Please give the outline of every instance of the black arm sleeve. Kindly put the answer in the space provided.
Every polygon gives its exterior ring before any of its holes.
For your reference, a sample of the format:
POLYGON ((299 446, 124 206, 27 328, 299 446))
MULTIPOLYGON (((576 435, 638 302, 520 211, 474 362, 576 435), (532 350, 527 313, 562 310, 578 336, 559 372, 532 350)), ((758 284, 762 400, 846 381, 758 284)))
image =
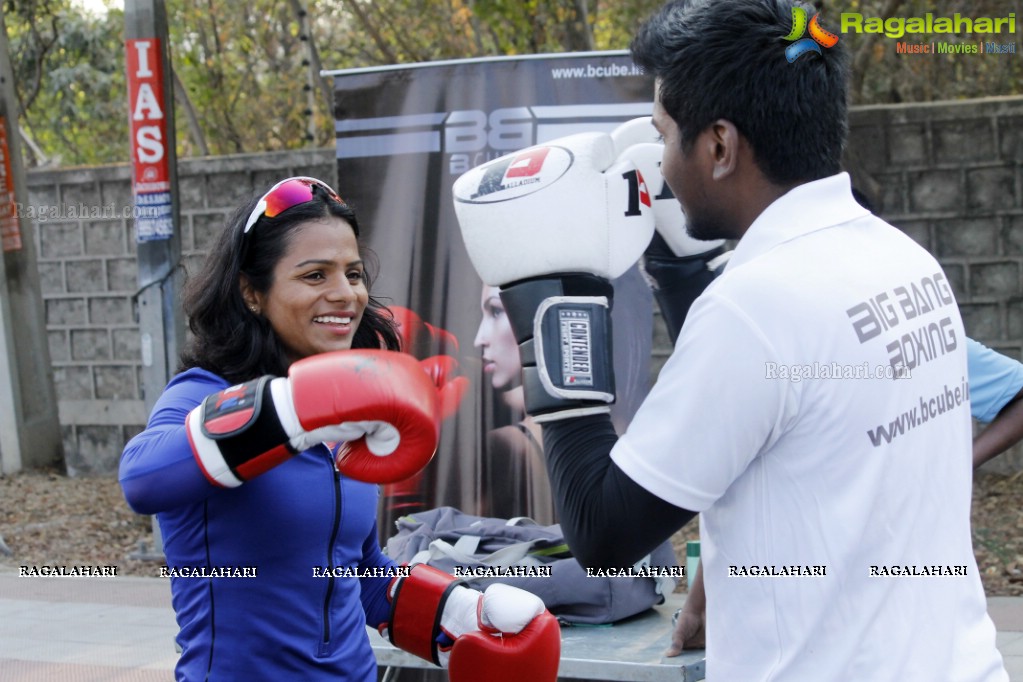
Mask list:
POLYGON ((652 282, 653 294, 663 316, 671 342, 675 343, 691 306, 718 274, 708 269, 708 262, 726 251, 723 246, 699 255, 680 257, 674 255, 658 232, 654 236, 644 256, 643 269, 652 282))
POLYGON ((562 529, 575 558, 585 567, 629 567, 650 552, 695 516, 696 512, 677 507, 652 494, 629 478, 608 456, 618 438, 607 414, 543 423, 545 457, 562 529))

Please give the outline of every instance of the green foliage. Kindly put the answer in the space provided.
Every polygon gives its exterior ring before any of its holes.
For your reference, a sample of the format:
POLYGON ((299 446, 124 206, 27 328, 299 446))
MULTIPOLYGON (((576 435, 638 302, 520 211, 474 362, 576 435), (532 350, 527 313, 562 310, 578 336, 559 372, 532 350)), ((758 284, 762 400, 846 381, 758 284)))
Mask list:
MULTIPOLYGON (((243 11, 237 4, 214 0, 170 0, 167 9, 174 66, 198 115, 199 121, 211 155, 285 149, 303 146, 307 123, 307 68, 302 62, 307 56, 306 41, 301 39, 298 20, 287 3, 276 0, 260 0, 248 3, 243 11)), ((184 156, 197 153, 195 140, 189 137, 179 106, 177 120, 179 146, 184 156)), ((333 129, 325 102, 320 105, 317 129, 326 131, 318 142, 327 145, 333 129)))
POLYGON ((115 9, 102 16, 93 16, 71 6, 69 0, 46 0, 42 2, 8 2, 4 9, 12 63, 21 113, 21 125, 30 139, 44 154, 43 158, 34 157, 30 146, 26 150, 30 163, 57 162, 67 165, 106 163, 123 158, 128 152, 128 133, 123 52, 123 14, 115 9))
POLYGON ((1002 55, 976 54, 899 54, 896 50, 897 43, 941 42, 975 44, 983 40, 1001 43, 1015 42, 1018 50, 1022 49, 1023 14, 1015 0, 958 0, 936 3, 931 0, 844 0, 826 3, 822 15, 823 25, 836 32, 839 28, 841 12, 860 12, 865 17, 905 19, 932 14, 936 17, 952 17, 956 12, 965 17, 1006 17, 1012 12, 1016 13, 1016 32, 991 35, 975 34, 939 36, 909 34, 897 39, 885 35, 847 32, 839 35, 855 57, 850 101, 854 104, 872 104, 964 99, 1023 93, 1023 75, 1019 54, 1002 55))
POLYGON ((589 50, 626 49, 638 23, 662 5, 661 0, 354 0, 346 3, 320 3, 316 10, 320 15, 320 26, 345 26, 346 40, 320 41, 326 67, 340 68, 501 55, 552 53, 589 50))

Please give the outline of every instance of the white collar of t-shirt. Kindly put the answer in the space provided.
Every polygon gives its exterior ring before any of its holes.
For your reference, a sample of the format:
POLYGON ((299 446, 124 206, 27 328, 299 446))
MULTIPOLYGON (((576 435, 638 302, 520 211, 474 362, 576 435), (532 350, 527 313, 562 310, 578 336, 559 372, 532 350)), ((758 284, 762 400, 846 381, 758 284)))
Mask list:
POLYGON ((799 185, 775 200, 757 217, 737 244, 732 255, 725 268, 726 272, 770 250, 779 244, 804 235, 869 215, 869 211, 858 204, 852 194, 850 177, 845 171, 829 177, 799 185))

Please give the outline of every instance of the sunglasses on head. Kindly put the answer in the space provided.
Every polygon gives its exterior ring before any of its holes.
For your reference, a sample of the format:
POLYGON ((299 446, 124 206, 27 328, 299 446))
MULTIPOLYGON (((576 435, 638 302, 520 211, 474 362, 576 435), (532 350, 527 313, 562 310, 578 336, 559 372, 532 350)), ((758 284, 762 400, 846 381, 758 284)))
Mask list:
POLYGON ((303 176, 297 176, 282 180, 271 187, 260 199, 250 214, 242 233, 246 235, 262 216, 273 218, 288 209, 313 200, 315 196, 315 188, 320 188, 328 198, 341 204, 347 206, 346 202, 327 184, 315 178, 303 176))

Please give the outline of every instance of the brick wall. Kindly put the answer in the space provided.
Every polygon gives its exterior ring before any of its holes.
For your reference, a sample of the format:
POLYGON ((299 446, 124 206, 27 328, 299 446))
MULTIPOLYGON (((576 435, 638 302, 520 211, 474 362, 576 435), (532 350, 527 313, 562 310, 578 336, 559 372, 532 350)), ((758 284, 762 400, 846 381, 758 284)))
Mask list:
MULTIPOLYGON (((878 213, 906 232, 940 259, 953 285, 969 335, 1017 359, 1023 359, 1023 310, 1020 306, 1023 246, 1023 97, 932 104, 864 107, 852 111, 848 165, 856 183, 874 203, 878 213)), ((122 216, 131 203, 128 166, 116 166, 29 172, 29 204, 37 213, 36 232, 49 338, 68 468, 72 474, 111 473, 125 441, 140 429, 146 418, 141 394, 139 338, 132 298, 137 288, 131 220, 122 216), (117 215, 81 215, 80 207, 103 210, 117 215)), ((332 180, 336 175, 333 149, 314 151, 193 159, 180 163, 182 246, 186 266, 192 270, 230 211, 250 192, 285 174, 308 174, 332 180)), ((654 364, 659 365, 671 350, 662 324, 655 327, 654 364)), ((1023 454, 1018 450, 991 463, 990 469, 1023 470, 1023 454)))
MULTIPOLYGON (((1009 356, 1023 360, 1023 281, 1023 97, 1009 97, 928 104, 864 107, 856 109, 851 117, 849 165, 855 181, 875 201, 876 211, 938 257, 954 289, 968 335, 1009 356)), ((1006 472, 1023 470, 1023 447, 1017 447, 986 465, 986 469, 1006 472)))
POLYGON ((938 257, 955 289, 968 334, 1016 358, 1023 359, 1023 310, 1020 306, 1023 237, 1023 98, 999 98, 987 100, 908 106, 858 108, 852 119, 850 148, 857 163, 858 184, 870 185, 880 214, 938 257))
MULTIPOLYGON (((28 175, 29 200, 24 210, 34 219, 50 354, 58 398, 67 469, 72 475, 113 473, 125 441, 140 430, 146 419, 142 393, 140 344, 134 297, 138 287, 131 213, 130 167, 119 166, 30 171, 28 175)), ((195 271, 206 249, 226 218, 251 193, 288 174, 314 175, 332 182, 336 176, 333 149, 310 151, 194 159, 179 163, 183 262, 188 271, 195 271)))

